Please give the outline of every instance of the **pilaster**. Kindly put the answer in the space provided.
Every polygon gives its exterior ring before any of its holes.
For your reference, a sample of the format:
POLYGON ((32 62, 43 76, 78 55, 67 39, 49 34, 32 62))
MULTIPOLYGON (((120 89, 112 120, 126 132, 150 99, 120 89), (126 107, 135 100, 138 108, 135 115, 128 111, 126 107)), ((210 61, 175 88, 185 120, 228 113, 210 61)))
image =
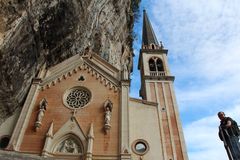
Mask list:
POLYGON ((158 90, 157 84, 155 81, 154 85, 155 89, 156 99, 158 104, 157 108, 158 112, 159 123, 159 127, 160 131, 159 130, 161 137, 161 141, 160 141, 162 148, 160 148, 160 152, 162 156, 162 158, 163 160, 167 159, 167 156, 165 142, 165 136, 163 128, 162 118, 161 107, 160 100, 160 96, 158 90))
POLYGON ((28 122, 29 122, 32 111, 33 110, 37 95, 38 91, 40 87, 39 84, 41 81, 41 79, 37 78, 35 80, 34 78, 29 92, 26 100, 23 107, 17 123, 14 130, 8 146, 7 148, 11 150, 19 151, 21 143, 22 143, 23 137, 27 127, 28 122))
POLYGON ((178 107, 175 94, 172 82, 170 85, 170 94, 171 94, 174 106, 175 106, 174 109, 175 116, 177 120, 177 126, 179 134, 181 147, 182 151, 183 157, 184 160, 188 160, 187 150, 186 146, 183 132, 181 123, 180 123, 181 121, 180 120, 178 107))
POLYGON ((161 82, 162 86, 162 90, 163 96, 165 103, 166 112, 167 116, 167 121, 169 128, 170 138, 171 146, 173 154, 172 157, 173 155, 173 159, 177 159, 176 149, 175 146, 173 133, 172 128, 171 116, 169 112, 169 103, 167 98, 165 84, 163 83, 173 83, 171 82, 161 82))
POLYGON ((120 112, 120 154, 120 159, 123 160, 129 160, 131 159, 130 150, 129 133, 129 86, 130 82, 127 80, 125 81, 121 81, 121 88, 120 107, 121 105, 120 112))

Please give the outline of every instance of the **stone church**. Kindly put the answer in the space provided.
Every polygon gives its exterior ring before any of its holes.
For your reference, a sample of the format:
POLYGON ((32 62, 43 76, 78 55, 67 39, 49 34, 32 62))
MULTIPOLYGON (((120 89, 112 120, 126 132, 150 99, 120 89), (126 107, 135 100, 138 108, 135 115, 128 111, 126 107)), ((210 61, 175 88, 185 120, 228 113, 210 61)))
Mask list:
MULTIPOLYGON (((163 45, 157 40, 153 29, 148 18, 146 11, 144 11, 142 38, 142 46, 140 53, 138 64, 138 68, 141 74, 141 87, 139 93, 142 99, 132 98, 129 96, 130 78, 129 72, 132 68, 132 54, 128 46, 124 50, 123 57, 121 60, 122 68, 118 69, 109 63, 89 48, 86 48, 84 52, 76 55, 50 68, 43 67, 33 81, 22 109, 19 117, 15 117, 16 124, 14 118, 4 123, 6 129, 4 135, 1 139, 1 148, 7 151, 47 158, 64 159, 106 160, 188 160, 183 133, 173 86, 174 76, 171 75, 168 64, 167 57, 168 50, 164 49, 163 45)), ((133 84, 135 79, 131 79, 133 84)))

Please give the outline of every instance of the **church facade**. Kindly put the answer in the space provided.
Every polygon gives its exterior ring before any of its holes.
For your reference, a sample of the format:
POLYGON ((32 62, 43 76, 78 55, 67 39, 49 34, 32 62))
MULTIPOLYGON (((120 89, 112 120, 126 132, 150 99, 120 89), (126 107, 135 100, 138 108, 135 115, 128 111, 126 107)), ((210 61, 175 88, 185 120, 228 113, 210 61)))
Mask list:
POLYGON ((129 72, 131 69, 131 52, 127 46, 124 51, 122 61, 122 69, 120 70, 109 63, 89 49, 80 55, 78 54, 49 69, 43 67, 36 78, 33 81, 24 105, 15 125, 14 124, 13 131, 5 134, 9 134, 10 140, 6 149, 11 151, 36 155, 40 156, 60 159, 113 160, 188 160, 185 143, 173 86, 174 77, 170 73, 167 58, 167 51, 157 40, 149 20, 144 10, 142 48, 140 51, 138 66, 141 74, 141 84, 140 95, 143 99, 131 98, 129 95, 130 81, 129 72))

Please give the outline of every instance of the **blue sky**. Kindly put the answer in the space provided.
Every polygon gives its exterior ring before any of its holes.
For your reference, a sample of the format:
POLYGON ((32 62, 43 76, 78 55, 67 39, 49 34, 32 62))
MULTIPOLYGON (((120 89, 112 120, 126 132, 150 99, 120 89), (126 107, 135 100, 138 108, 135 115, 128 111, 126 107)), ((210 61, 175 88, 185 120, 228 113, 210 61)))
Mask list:
MULTIPOLYGON (((157 37, 159 41, 163 41, 164 47, 169 50, 168 57, 171 73, 175 76, 175 80, 174 84, 187 146, 189 159, 192 160, 227 160, 227 156, 222 143, 218 138, 218 129, 219 121, 216 115, 218 111, 225 111, 228 117, 229 115, 240 123, 240 61, 240 4, 240 0, 146 0, 142 0, 141 7, 141 16, 144 7, 147 11, 148 15, 157 37)), ((136 39, 134 45, 134 71, 132 75, 133 82, 141 78, 137 69, 137 63, 141 41, 142 17, 139 19, 135 24, 136 39)), ((141 84, 131 83, 131 96, 138 97, 138 91, 141 84)))

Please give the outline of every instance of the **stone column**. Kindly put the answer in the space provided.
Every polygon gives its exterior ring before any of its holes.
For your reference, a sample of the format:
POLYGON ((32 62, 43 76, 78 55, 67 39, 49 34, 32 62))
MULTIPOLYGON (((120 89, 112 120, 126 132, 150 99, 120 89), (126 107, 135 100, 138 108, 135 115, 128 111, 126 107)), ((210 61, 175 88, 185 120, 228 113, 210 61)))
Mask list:
POLYGON ((130 160, 131 156, 129 150, 129 145, 130 147, 129 140, 129 83, 131 82, 127 81, 122 81, 121 83, 121 87, 120 108, 121 106, 120 111, 120 149, 121 153, 120 158, 122 160, 130 160))

